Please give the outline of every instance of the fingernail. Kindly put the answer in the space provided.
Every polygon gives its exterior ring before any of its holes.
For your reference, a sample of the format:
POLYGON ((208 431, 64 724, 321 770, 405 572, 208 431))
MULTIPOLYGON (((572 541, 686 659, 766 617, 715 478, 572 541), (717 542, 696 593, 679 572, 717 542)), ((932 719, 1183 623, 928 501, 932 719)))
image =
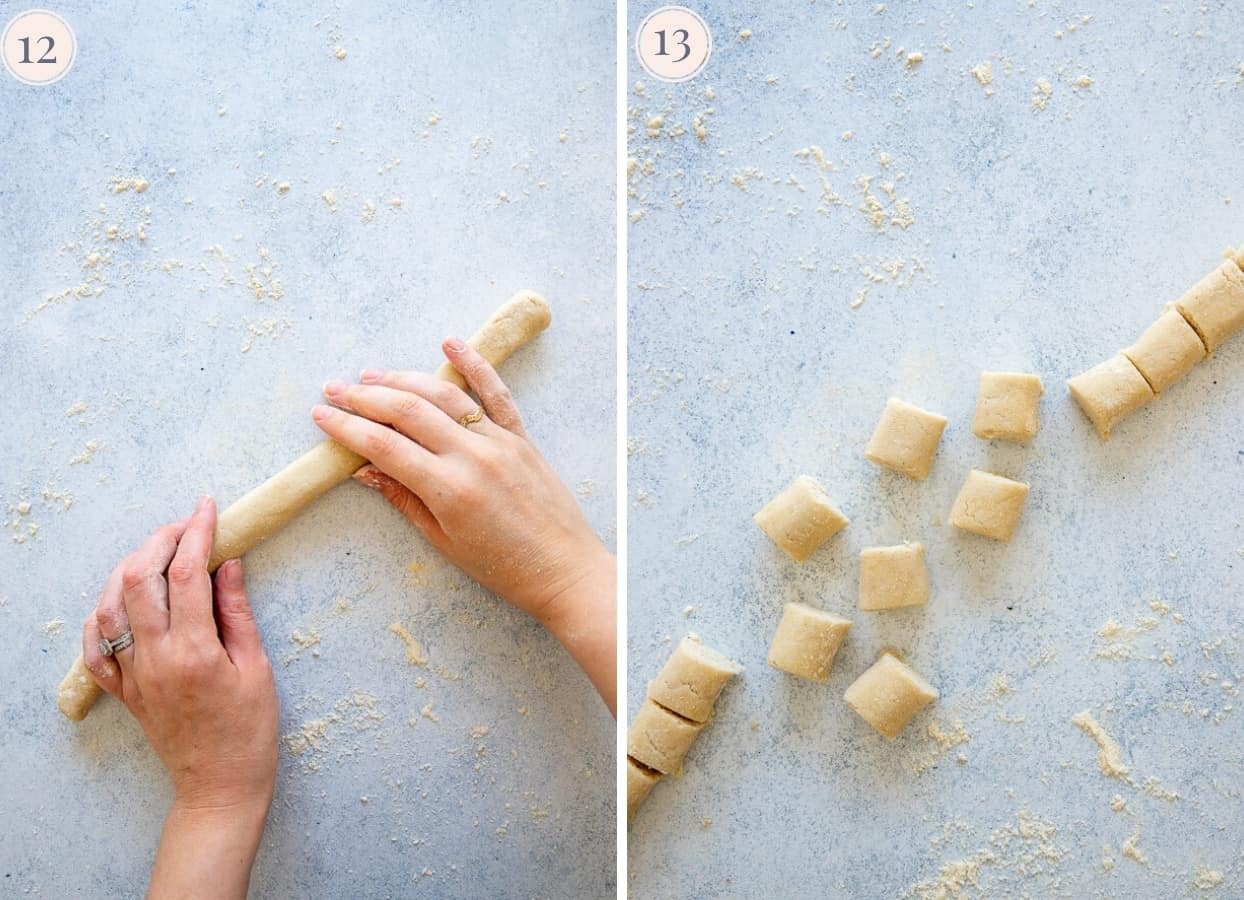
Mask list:
POLYGON ((325 383, 323 387, 323 393, 329 396, 333 396, 341 393, 345 390, 346 386, 341 380, 333 380, 325 383))
POLYGON ((332 416, 334 411, 330 407, 322 405, 314 405, 312 411, 312 416, 315 421, 320 422, 329 420, 332 416))
POLYGON ((221 568, 221 573, 227 586, 235 588, 241 586, 242 582, 242 564, 240 559, 233 559, 227 561, 221 568))
POLYGON ((450 337, 445 342, 445 348, 450 351, 455 352, 462 352, 465 348, 465 344, 459 339, 455 337, 450 337))
POLYGON ((359 381, 366 383, 375 382, 380 380, 384 374, 382 371, 373 369, 364 369, 359 376, 359 381))
POLYGON ((196 513, 205 510, 212 501, 212 498, 208 495, 203 495, 199 500, 196 507, 196 513))
POLYGON ((378 489, 381 485, 375 468, 369 465, 360 469, 353 474, 353 479, 365 486, 372 489, 378 489))

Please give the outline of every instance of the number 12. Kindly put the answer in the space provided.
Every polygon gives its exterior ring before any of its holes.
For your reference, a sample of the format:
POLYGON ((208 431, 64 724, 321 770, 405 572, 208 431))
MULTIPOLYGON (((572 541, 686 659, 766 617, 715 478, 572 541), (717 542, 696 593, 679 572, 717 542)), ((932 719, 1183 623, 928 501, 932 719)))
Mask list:
MULTIPOLYGON (((40 64, 56 64, 57 58, 49 56, 55 45, 54 39, 50 36, 44 36, 38 39, 41 42, 46 42, 46 48, 43 54, 36 62, 40 64)), ((30 55, 30 38, 26 37, 19 40, 23 47, 23 54, 20 63, 24 63, 28 64, 32 62, 30 55)))

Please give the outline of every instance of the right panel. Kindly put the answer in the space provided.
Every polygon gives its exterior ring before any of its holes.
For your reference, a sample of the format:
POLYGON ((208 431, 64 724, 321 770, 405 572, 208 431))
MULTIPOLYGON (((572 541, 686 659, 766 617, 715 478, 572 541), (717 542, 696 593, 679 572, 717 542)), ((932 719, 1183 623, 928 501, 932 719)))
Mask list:
POLYGON ((1244 405, 1244 265, 1243 236, 1244 76, 1236 13, 1218 4, 1182 9, 1109 4, 755 4, 701 2, 694 7, 713 34, 712 56, 697 76, 677 84, 654 79, 635 56, 636 31, 656 5, 632 4, 629 15, 629 692, 631 809, 628 889, 634 897, 1038 897, 1244 895, 1240 681, 1244 674, 1244 516, 1240 425, 1244 405))

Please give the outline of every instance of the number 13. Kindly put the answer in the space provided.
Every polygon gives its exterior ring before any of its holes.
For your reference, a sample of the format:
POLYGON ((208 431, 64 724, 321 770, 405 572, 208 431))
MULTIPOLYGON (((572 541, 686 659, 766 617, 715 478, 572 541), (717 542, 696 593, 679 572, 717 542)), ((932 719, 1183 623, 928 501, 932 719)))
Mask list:
MULTIPOLYGON (((682 56, 672 62, 676 63, 680 63, 690 55, 691 49, 687 41, 689 34, 687 30, 683 29, 675 29, 674 36, 676 45, 683 49, 682 56)), ((669 56, 670 54, 666 48, 666 31, 664 29, 654 32, 658 38, 658 47, 657 56, 669 56)))

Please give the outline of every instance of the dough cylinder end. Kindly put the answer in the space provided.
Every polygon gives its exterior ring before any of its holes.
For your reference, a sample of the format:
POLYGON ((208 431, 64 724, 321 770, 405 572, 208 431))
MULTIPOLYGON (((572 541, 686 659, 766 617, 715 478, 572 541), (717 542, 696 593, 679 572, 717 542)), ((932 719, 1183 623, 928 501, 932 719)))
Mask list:
MULTIPOLYGON (((513 295, 468 342, 495 367, 499 366, 515 352, 527 344, 548 327, 552 319, 551 306, 545 298, 531 290, 520 290, 513 295)), ((464 391, 470 391, 465 379, 447 360, 434 372, 437 378, 454 384, 464 391)))
POLYGON ((103 692, 86 668, 83 657, 79 655, 71 668, 58 686, 56 694, 57 706, 65 717, 74 722, 78 722, 84 719, 103 692))

